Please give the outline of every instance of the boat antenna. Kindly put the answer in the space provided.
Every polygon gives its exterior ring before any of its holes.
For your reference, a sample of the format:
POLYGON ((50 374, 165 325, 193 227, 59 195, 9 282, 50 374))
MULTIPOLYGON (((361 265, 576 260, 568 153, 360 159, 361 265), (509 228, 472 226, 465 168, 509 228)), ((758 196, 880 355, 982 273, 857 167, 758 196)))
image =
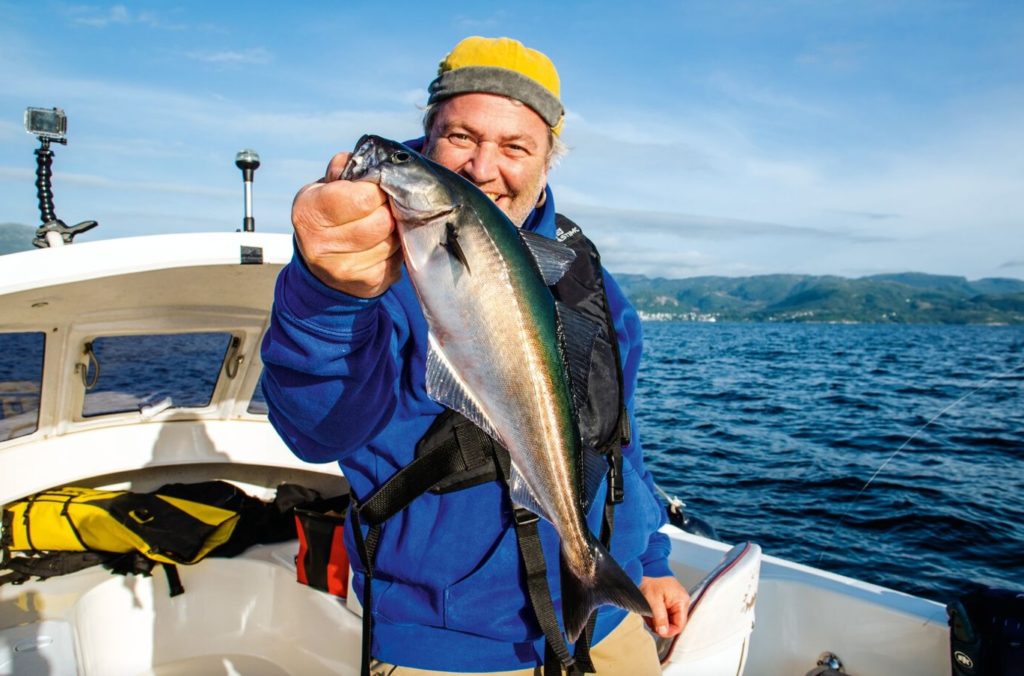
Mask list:
POLYGON ((849 515, 853 505, 857 502, 868 488, 887 466, 921 433, 941 417, 968 398, 999 380, 1009 377, 1019 370, 1024 369, 1024 361, 1011 368, 998 374, 991 376, 979 385, 949 404, 913 432, 876 470, 864 484, 854 498, 848 502, 849 506, 841 518, 828 541, 819 554, 818 563, 820 564, 831 546, 836 534, 849 515))
POLYGON ((54 153, 50 149, 50 142, 67 145, 66 131, 67 127, 66 115, 63 110, 55 107, 50 109, 29 107, 25 113, 24 119, 26 131, 39 139, 41 146, 34 151, 37 159, 36 181, 38 204, 41 216, 41 225, 37 230, 32 244, 38 248, 54 247, 72 243, 74 236, 99 225, 96 221, 84 221, 69 227, 55 215, 52 186, 52 165, 54 153))
POLYGON ((243 172, 244 192, 244 210, 243 229, 247 232, 254 232, 254 218, 252 214, 252 187, 255 171, 260 165, 260 159, 258 153, 251 149, 243 149, 237 153, 235 161, 236 166, 243 172))

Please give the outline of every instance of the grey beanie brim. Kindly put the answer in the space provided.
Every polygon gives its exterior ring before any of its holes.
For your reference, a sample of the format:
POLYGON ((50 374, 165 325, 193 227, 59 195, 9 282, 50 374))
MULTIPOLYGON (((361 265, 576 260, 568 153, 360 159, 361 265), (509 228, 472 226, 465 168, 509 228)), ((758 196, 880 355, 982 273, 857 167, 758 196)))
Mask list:
POLYGON ((536 81, 513 70, 490 66, 468 66, 443 72, 430 84, 428 104, 432 104, 457 95, 469 93, 488 93, 506 96, 522 102, 532 108, 552 129, 558 126, 564 113, 561 102, 555 96, 536 81))

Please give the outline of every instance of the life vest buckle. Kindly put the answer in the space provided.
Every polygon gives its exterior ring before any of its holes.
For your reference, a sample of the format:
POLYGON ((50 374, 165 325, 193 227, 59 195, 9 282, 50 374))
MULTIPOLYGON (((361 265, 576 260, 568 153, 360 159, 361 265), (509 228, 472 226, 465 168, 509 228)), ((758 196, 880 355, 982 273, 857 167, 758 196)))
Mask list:
POLYGON ((623 502, 624 498, 624 483, 622 474, 623 470, 623 459, 621 453, 612 453, 609 457, 608 490, 609 500, 612 504, 619 504, 623 502))
POLYGON ((525 526, 536 522, 539 520, 539 516, 526 508, 520 507, 516 507, 514 511, 514 518, 517 526, 525 526))

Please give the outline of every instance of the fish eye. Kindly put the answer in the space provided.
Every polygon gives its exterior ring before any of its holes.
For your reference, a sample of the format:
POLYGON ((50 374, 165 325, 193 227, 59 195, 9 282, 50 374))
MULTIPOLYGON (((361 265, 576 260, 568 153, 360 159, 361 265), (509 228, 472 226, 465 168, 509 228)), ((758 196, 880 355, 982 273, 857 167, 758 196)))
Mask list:
POLYGON ((403 151, 397 151, 392 154, 391 158, 391 162, 400 164, 408 161, 411 159, 411 155, 407 152, 403 151))

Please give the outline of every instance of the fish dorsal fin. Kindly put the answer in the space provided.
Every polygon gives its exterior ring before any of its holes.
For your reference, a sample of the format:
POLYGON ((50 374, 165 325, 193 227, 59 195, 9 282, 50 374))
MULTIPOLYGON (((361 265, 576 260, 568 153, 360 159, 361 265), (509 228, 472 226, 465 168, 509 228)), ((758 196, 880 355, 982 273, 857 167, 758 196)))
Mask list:
POLYGON ((519 230, 520 235, 533 257, 546 285, 551 286, 558 282, 564 275, 575 259, 576 255, 575 251, 566 245, 538 234, 529 231, 519 230))
POLYGON ((588 378, 592 359, 594 344, 601 328, 599 324, 562 302, 556 301, 556 311, 562 335, 565 358, 571 383, 574 403, 577 411, 581 411, 588 399, 588 378))
MULTIPOLYGON (((594 344, 601 329, 600 324, 562 302, 556 302, 556 310, 563 337, 564 352, 569 374, 575 409, 580 417, 587 414, 589 376, 594 344)), ((595 449, 584 447, 581 460, 582 470, 582 498, 584 513, 588 513, 598 491, 606 476, 609 468, 607 457, 595 449)), ((585 424, 581 418, 579 424, 585 424)))
POLYGON ((427 371, 426 384, 427 393, 435 401, 462 414, 495 440, 500 441, 492 424, 449 365, 442 351, 437 348, 434 336, 431 332, 428 337, 427 371))
POLYGON ((605 481, 609 470, 609 464, 606 456, 594 449, 584 448, 582 455, 583 489, 582 501, 584 514, 588 514, 595 500, 600 488, 605 481))

